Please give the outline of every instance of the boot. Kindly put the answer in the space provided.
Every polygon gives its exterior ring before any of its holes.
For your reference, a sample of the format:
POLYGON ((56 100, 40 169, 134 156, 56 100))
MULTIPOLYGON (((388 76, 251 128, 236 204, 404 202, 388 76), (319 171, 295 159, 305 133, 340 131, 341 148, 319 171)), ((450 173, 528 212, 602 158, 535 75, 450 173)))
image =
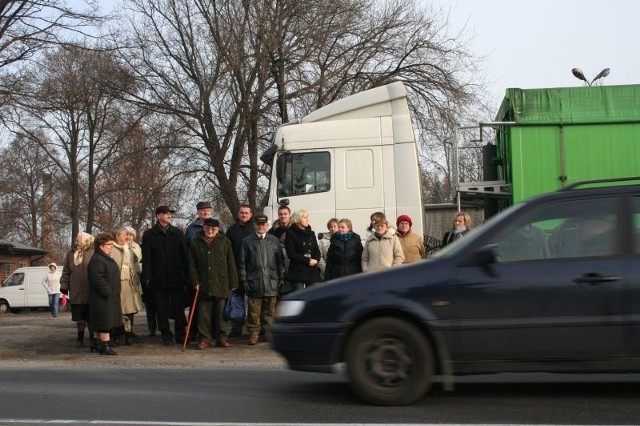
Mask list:
POLYGON ((99 352, 100 348, 100 346, 99 339, 94 337, 91 342, 90 349, 90 350, 93 354, 94 351, 99 352))
POLYGON ((125 332, 124 339, 125 345, 127 346, 131 346, 132 342, 132 333, 130 332, 125 332))
POLYGON ((118 354, 111 346, 109 341, 100 341, 100 350, 99 350, 101 355, 118 355, 118 354))
POLYGON ((78 348, 84 347, 84 342, 83 344, 84 338, 84 330, 77 332, 77 338, 75 346, 78 348))

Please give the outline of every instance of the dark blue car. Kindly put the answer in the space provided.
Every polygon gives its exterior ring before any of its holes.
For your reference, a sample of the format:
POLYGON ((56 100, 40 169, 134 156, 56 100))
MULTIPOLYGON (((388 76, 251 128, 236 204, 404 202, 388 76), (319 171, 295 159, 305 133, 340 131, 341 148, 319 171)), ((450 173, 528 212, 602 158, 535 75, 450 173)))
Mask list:
POLYGON ((374 273, 364 273, 325 283, 292 294, 280 303, 275 325, 272 329, 272 346, 287 359, 290 369, 332 373, 337 365, 345 364, 350 384, 355 393, 367 402, 382 405, 411 404, 425 395, 435 374, 443 375, 445 388, 453 389, 456 375, 507 372, 548 372, 569 373, 640 372, 640 186, 638 177, 632 183, 602 181, 608 187, 594 187, 594 182, 532 199, 504 211, 437 254, 434 258, 374 273))

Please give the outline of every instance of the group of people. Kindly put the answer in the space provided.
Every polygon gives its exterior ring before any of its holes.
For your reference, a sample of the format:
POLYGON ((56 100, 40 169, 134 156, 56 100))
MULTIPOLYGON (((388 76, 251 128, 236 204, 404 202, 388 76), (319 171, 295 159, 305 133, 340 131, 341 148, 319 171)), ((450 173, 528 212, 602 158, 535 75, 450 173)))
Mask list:
POLYGON ((135 242, 136 232, 133 228, 123 226, 110 233, 103 232, 94 237, 87 233, 82 232, 78 234, 72 251, 66 256, 59 280, 61 293, 69 296, 72 320, 76 323, 77 330, 76 347, 84 347, 85 333, 90 335, 90 350, 106 355, 117 355, 111 340, 112 334, 123 335, 125 344, 130 345, 134 335, 132 330, 134 317, 142 308, 142 302, 140 280, 140 267, 142 256, 141 247, 135 242))
MULTIPOLYGON (((160 332, 163 344, 168 345, 196 340, 198 349, 204 350, 214 345, 225 348, 230 346, 229 338, 242 336, 246 326, 249 346, 269 339, 269 330, 274 321, 277 302, 282 295, 325 281, 363 272, 370 272, 417 261, 425 257, 423 237, 411 232, 413 221, 407 214, 398 216, 393 230, 383 212, 373 212, 364 240, 353 230, 352 222, 348 218, 328 220, 326 233, 317 238, 310 225, 309 213, 303 208, 292 213, 287 206, 280 206, 277 219, 271 226, 266 215, 254 215, 250 206, 242 204, 237 213, 236 222, 223 233, 209 201, 196 204, 197 218, 183 232, 171 223, 174 210, 164 204, 155 209, 156 223, 143 234, 141 244, 137 245, 135 229, 123 226, 111 233, 101 233, 94 237, 86 233, 79 234, 73 251, 68 254, 59 280, 61 292, 69 295, 72 319, 77 325, 76 346, 82 347, 87 330, 91 340, 90 350, 107 355, 116 355, 111 336, 124 336, 124 345, 130 345, 135 336, 132 330, 135 315, 145 304, 150 337, 160 332), (224 317, 224 308, 232 291, 246 301, 246 317, 228 324, 224 317), (186 307, 190 307, 189 317, 193 319, 192 334, 188 335, 186 307)), ((465 233, 456 226, 443 240, 443 244, 449 243, 465 233)), ((454 220, 470 227, 468 215, 454 220)), ((53 263, 50 276, 56 271, 53 263)))

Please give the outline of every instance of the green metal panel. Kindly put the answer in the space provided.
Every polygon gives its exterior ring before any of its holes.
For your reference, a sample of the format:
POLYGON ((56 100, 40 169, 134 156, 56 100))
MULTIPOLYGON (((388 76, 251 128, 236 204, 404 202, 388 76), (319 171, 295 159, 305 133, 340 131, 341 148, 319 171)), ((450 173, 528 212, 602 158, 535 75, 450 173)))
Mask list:
POLYGON ((510 132, 510 157, 511 175, 509 180, 512 184, 512 200, 516 203, 537 194, 554 191, 560 188, 560 165, 559 132, 557 127, 536 126, 534 127, 511 127, 510 132))
POLYGON ((610 124, 604 125, 566 126, 565 131, 566 175, 568 184, 581 180, 602 178, 640 175, 640 124, 610 124))
POLYGON ((512 202, 518 202, 534 195, 557 190, 563 186, 580 180, 640 175, 640 85, 608 86, 540 89, 508 89, 496 120, 514 122, 499 127, 496 138, 498 177, 512 186, 512 202))

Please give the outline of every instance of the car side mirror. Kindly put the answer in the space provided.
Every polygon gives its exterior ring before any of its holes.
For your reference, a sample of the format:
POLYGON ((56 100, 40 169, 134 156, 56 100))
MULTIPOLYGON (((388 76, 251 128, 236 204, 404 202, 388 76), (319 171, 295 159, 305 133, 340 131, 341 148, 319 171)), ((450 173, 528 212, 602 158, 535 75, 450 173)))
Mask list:
POLYGON ((495 272, 492 267, 496 263, 498 262, 497 248, 497 244, 489 244, 483 246, 472 252, 458 266, 468 266, 481 267, 489 276, 495 276, 495 272))
POLYGON ((493 264, 498 261, 497 250, 497 244, 489 244, 481 247, 474 253, 475 261, 475 266, 485 266, 493 264))

